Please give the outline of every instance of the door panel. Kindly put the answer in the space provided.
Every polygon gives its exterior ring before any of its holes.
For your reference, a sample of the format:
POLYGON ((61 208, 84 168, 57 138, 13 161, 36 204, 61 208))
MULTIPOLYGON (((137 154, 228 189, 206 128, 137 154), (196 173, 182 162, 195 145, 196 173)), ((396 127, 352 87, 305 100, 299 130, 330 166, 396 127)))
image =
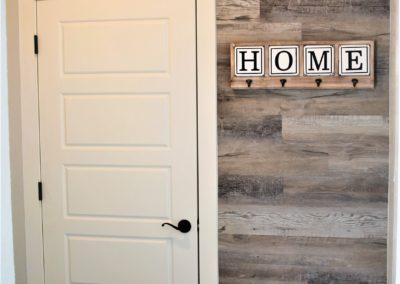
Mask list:
POLYGON ((170 94, 137 94, 132 95, 106 94, 102 95, 92 94, 88 95, 78 94, 70 95, 64 95, 64 105, 65 131, 66 145, 97 145, 140 146, 147 147, 156 146, 165 147, 170 145, 170 130, 171 126, 170 115, 170 94), (90 112, 86 111, 90 108, 90 112))
POLYGON ((75 166, 66 168, 66 195, 67 211, 68 215, 83 216, 126 217, 159 218, 171 218, 171 171, 169 168, 117 167, 79 167, 75 166), (118 194, 114 190, 116 183, 118 186, 118 194))
POLYGON ((44 191, 43 216, 46 284, 75 283, 102 283, 106 284, 133 283, 165 283, 184 284, 197 283, 197 232, 194 226, 197 222, 196 97, 195 0, 148 1, 128 0, 45 0, 38 2, 38 33, 40 41, 40 52, 38 56, 42 173, 44 191), (176 224, 182 219, 188 219, 194 227, 189 233, 183 234, 170 227, 160 227, 165 222, 176 224))
POLYGON ((63 23, 62 28, 63 51, 64 57, 63 66, 65 74, 116 73, 160 73, 168 72, 169 59, 169 27, 170 23, 168 19, 140 19, 85 22, 63 23), (102 60, 107 56, 107 61, 102 60))
POLYGON ((172 280, 171 267, 164 264, 171 264, 171 242, 165 239, 161 240, 153 239, 137 239, 86 237, 82 237, 70 236, 67 245, 68 246, 71 283, 113 283, 117 284, 136 283, 173 284, 172 280), (145 279, 143 283, 134 279, 145 279), (156 267, 160 269, 155 273, 154 269, 156 267), (108 272, 113 270, 113 275, 108 272))

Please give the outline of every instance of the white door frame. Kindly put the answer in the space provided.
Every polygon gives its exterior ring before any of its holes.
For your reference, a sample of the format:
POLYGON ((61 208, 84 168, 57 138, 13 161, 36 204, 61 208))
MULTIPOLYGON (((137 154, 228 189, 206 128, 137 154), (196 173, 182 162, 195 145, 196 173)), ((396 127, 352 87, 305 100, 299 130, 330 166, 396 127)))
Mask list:
MULTIPOLYGON (((198 129, 198 175, 199 182, 198 193, 200 229, 199 234, 199 275, 201 284, 218 284, 218 226, 217 163, 217 107, 216 84, 216 25, 215 0, 197 0, 197 41, 198 129)), ((28 284, 44 284, 43 248, 42 229, 42 214, 41 205, 38 200, 37 183, 41 180, 39 146, 37 67, 36 56, 33 51, 33 37, 36 33, 36 0, 19 0, 20 58, 22 133, 23 177, 24 195, 27 275, 28 284)))

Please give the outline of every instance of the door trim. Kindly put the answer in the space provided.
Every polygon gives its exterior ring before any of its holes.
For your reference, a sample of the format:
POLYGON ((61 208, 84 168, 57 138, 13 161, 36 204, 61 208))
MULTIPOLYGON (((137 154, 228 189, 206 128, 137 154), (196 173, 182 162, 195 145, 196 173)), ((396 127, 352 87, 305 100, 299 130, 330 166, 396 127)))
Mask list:
MULTIPOLYGON (((216 62, 216 25, 215 0, 197 0, 197 55, 198 131, 198 195, 200 228, 199 233, 199 276, 201 284, 218 284, 218 213, 217 160, 217 129, 216 62)), ((24 197, 27 280, 27 284, 44 284, 43 244, 42 227, 42 210, 38 197, 37 184, 41 180, 40 165, 39 120, 37 74, 37 62, 33 44, 33 37, 36 33, 36 1, 30 0, 19 0, 20 58, 21 112, 22 134, 23 177, 24 197)))
POLYGON ((199 218, 200 222, 199 239, 199 275, 201 284, 218 284, 218 173, 217 158, 218 160, 217 147, 217 72, 216 49, 217 45, 216 40, 216 5, 215 0, 197 0, 197 42, 198 106, 198 175, 199 183, 198 188, 199 218))
POLYGON ((38 200, 37 192, 37 185, 41 178, 40 167, 38 108, 37 67, 36 55, 34 54, 33 35, 36 34, 36 2, 32 0, 19 0, 19 6, 20 70, 21 106, 22 153, 23 166, 22 169, 24 199, 25 221, 26 264, 27 284, 44 284, 43 246, 42 231, 42 213, 41 204, 38 200))

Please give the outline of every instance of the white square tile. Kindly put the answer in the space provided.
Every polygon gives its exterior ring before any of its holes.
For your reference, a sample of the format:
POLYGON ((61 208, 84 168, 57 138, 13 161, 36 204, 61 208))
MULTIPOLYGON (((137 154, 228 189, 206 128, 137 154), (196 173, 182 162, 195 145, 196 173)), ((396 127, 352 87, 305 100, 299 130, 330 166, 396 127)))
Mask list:
POLYGON ((340 45, 339 48, 339 75, 344 76, 366 76, 370 75, 370 61, 369 63, 370 45, 340 45))
POLYGON ((249 46, 247 47, 235 47, 235 76, 264 76, 264 46, 249 46))
POLYGON ((299 76, 299 46, 269 46, 269 76, 299 76))
POLYGON ((309 76, 329 76, 334 74, 334 47, 330 45, 304 45, 304 75, 309 76))

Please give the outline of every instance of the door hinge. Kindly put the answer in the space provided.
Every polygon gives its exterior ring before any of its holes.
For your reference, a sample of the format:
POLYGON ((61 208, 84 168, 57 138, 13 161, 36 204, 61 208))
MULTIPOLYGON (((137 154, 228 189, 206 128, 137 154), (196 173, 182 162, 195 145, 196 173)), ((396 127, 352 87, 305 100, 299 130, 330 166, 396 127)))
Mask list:
POLYGON ((200 224, 199 223, 199 219, 197 219, 197 229, 198 233, 199 231, 200 227, 199 229, 200 224))
POLYGON ((34 35, 34 53, 37 55, 39 51, 38 38, 38 36, 36 35, 34 35))
POLYGON ((41 201, 42 201, 43 197, 43 195, 42 182, 38 182, 38 200, 41 201))

